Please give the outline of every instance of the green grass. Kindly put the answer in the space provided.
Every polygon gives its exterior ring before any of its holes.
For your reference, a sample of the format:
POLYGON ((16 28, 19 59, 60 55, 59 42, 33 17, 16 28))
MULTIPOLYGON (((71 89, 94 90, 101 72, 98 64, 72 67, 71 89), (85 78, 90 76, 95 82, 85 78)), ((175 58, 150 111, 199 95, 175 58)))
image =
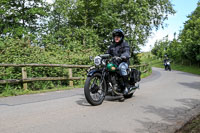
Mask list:
MULTIPOLYGON (((63 86, 52 88, 54 89, 49 89, 45 87, 42 87, 45 89, 39 90, 32 90, 26 89, 28 90, 18 89, 10 89, 9 87, 5 88, 5 90, 0 94, 0 98, 1 97, 16 96, 21 95, 33 94, 42 93, 56 91, 65 90, 69 90, 75 88, 83 88, 84 84, 84 81, 79 84, 82 84, 77 86, 71 87, 67 86, 63 87, 63 86)), ((142 74, 141 77, 142 78, 144 78, 150 75, 151 75, 152 71, 151 67, 152 66, 148 67, 148 71, 147 72, 142 74)))
MULTIPOLYGON (((175 64, 171 63, 171 69, 174 70, 185 72, 191 73, 194 74, 200 75, 200 67, 196 66, 188 66, 179 64, 175 64)), ((158 61, 156 60, 152 62, 152 66, 155 67, 163 68, 164 70, 164 66, 161 61, 158 61)))
MULTIPOLYGON (((6 88, 3 92, 3 93, 0 94, 0 97, 7 97, 12 96, 25 95, 34 94, 43 93, 57 91, 68 90, 76 88, 83 88, 84 85, 83 84, 81 85, 77 85, 72 87, 68 86, 63 87, 63 86, 52 88, 54 89, 50 89, 36 90, 38 91, 34 90, 35 91, 31 90, 15 89, 6 88)), ((152 71, 151 68, 148 72, 141 75, 141 78, 144 78, 150 75, 151 75, 152 71)))
MULTIPOLYGON (((199 116, 198 116, 189 122, 179 130, 175 133, 199 133, 200 131, 200 113, 199 116)), ((141 57, 142 62, 145 63, 149 63, 151 66, 161 68, 165 69, 164 68, 163 61, 158 59, 156 59, 156 57, 152 55, 148 52, 147 53, 143 53, 140 55, 141 57)), ((171 66, 172 70, 176 70, 190 73, 195 74, 196 74, 200 75, 200 67, 194 66, 184 65, 171 63, 171 66)))
MULTIPOLYGON (((141 55, 141 59, 143 63, 148 63, 153 67, 163 68, 164 69, 163 61, 161 60, 155 59, 157 58, 149 53, 144 53, 141 55)), ((200 75, 200 67, 196 66, 184 65, 178 64, 174 64, 172 61, 171 66, 172 70, 174 70, 186 72, 194 74, 196 74, 200 75)))
MULTIPOLYGON (((192 120, 183 127, 177 132, 175 133, 199 133, 200 131, 200 115, 198 116, 194 119, 192 120)), ((172 62, 171 66, 172 70, 176 70, 190 73, 195 74, 196 74, 200 75, 200 68, 196 66, 188 66, 177 64, 173 64, 172 62)), ((152 60, 152 66, 161 68, 165 69, 164 68, 163 64, 159 61, 158 60, 154 60, 153 62, 152 60)))
POLYGON ((200 75, 200 68, 196 66, 188 66, 176 64, 172 64, 172 69, 176 70, 190 73, 195 74, 196 74, 200 75))
POLYGON ((199 133, 200 131, 200 115, 198 116, 197 117, 193 119, 180 129, 175 133, 199 133))
MULTIPOLYGON (((81 85, 77 85, 73 87, 65 86, 64 88, 63 86, 52 88, 54 89, 50 89, 34 90, 35 91, 31 90, 15 89, 6 88, 0 95, 0 97, 7 97, 12 96, 25 95, 32 94, 43 93, 57 91, 65 90, 69 90, 75 88, 83 88, 84 84, 83 83, 83 81, 81 85)), ((150 75, 151 75, 152 71, 152 70, 149 66, 148 70, 149 68, 149 71, 145 73, 144 72, 141 76, 141 78, 144 78, 150 75)))
POLYGON ((152 68, 150 67, 148 67, 148 71, 146 73, 142 73, 141 78, 144 78, 150 76, 152 73, 152 68))

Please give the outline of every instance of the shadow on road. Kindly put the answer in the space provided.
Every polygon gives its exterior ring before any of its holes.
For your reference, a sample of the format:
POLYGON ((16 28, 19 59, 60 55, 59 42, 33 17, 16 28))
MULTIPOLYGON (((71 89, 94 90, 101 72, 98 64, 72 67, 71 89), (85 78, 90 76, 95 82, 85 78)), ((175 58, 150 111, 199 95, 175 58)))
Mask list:
MULTIPOLYGON (((87 101, 85 98, 86 97, 83 97, 76 101, 77 104, 83 106, 91 106, 87 101)), ((84 96, 84 95, 83 94, 83 96, 84 96)))
POLYGON ((188 86, 187 87, 200 90, 200 82, 196 82, 188 83, 180 82, 178 83, 184 86, 188 86))
MULTIPOLYGON (((142 124, 144 128, 142 129, 137 129, 137 132, 148 132, 152 133, 159 132, 174 132, 180 128, 195 115, 198 115, 199 112, 197 111, 193 111, 196 109, 200 111, 200 100, 198 99, 178 99, 175 101, 180 102, 181 102, 183 106, 177 107, 171 107, 167 108, 151 106, 143 107, 143 110, 144 108, 146 114, 149 114, 149 113, 157 116, 160 117, 160 121, 152 121, 152 118, 145 118, 145 120, 135 120, 138 122, 142 124)), ((146 115, 148 116, 150 115, 146 115)))
MULTIPOLYGON (((103 103, 102 103, 103 105, 105 101, 110 102, 123 102, 129 99, 125 99, 124 101, 120 101, 122 97, 123 96, 106 96, 103 103)), ((82 97, 78 100, 75 102, 79 105, 84 106, 91 106, 87 101, 84 95, 81 95, 84 97, 82 97)), ((134 97, 133 95, 132 99, 134 97)))
POLYGON ((123 97, 121 96, 106 96, 105 100, 107 101, 114 102, 119 102, 119 100, 123 97))

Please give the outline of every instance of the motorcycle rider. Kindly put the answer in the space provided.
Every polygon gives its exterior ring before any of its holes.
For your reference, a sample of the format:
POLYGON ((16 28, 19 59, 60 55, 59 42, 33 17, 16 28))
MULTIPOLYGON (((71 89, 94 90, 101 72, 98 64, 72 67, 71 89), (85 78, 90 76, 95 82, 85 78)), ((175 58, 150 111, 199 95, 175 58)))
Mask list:
POLYGON ((126 41, 124 39, 124 32, 120 29, 115 29, 112 34, 113 40, 113 42, 108 49, 107 53, 111 55, 112 57, 116 57, 116 59, 119 65, 118 68, 120 71, 121 76, 122 76, 125 88, 123 93, 126 95, 127 94, 128 94, 130 88, 129 86, 128 79, 128 75, 127 70, 129 66, 130 51, 130 47, 126 41))
POLYGON ((163 62, 164 64, 165 69, 166 71, 168 66, 169 68, 170 72, 171 70, 171 69, 170 65, 167 65, 167 62, 170 62, 170 60, 167 55, 166 53, 165 56, 163 57, 165 57, 163 62))

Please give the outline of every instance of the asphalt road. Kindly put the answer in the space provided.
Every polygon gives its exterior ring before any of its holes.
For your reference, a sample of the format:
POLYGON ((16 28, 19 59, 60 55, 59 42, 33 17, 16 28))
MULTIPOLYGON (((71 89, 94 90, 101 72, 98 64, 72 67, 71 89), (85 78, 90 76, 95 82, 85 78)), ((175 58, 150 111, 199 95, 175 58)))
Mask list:
POLYGON ((171 133, 182 126, 187 121, 200 112, 200 76, 199 76, 177 71, 167 72, 162 69, 157 68, 153 68, 153 74, 147 78, 143 79, 140 85, 140 89, 136 91, 134 97, 123 102, 118 101, 113 98, 106 98, 102 105, 98 106, 90 106, 86 101, 83 94, 83 88, 66 91, 62 91, 39 94, 20 96, 4 98, 0 98, 0 133, 138 133, 144 133, 148 132, 157 133, 157 132, 164 133, 171 133))

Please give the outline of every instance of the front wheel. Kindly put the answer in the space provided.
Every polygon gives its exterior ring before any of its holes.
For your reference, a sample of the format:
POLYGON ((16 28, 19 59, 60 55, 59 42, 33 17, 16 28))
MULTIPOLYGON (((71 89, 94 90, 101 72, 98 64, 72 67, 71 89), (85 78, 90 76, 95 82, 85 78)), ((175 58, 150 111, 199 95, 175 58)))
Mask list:
POLYGON ((93 76, 89 77, 87 77, 84 88, 84 92, 86 99, 88 102, 89 103, 94 106, 102 104, 103 101, 105 97, 106 84, 104 79, 103 81, 101 78, 101 74, 99 73, 95 73, 93 76))
POLYGON ((171 66, 169 64, 168 68, 170 72, 171 70, 171 66))

